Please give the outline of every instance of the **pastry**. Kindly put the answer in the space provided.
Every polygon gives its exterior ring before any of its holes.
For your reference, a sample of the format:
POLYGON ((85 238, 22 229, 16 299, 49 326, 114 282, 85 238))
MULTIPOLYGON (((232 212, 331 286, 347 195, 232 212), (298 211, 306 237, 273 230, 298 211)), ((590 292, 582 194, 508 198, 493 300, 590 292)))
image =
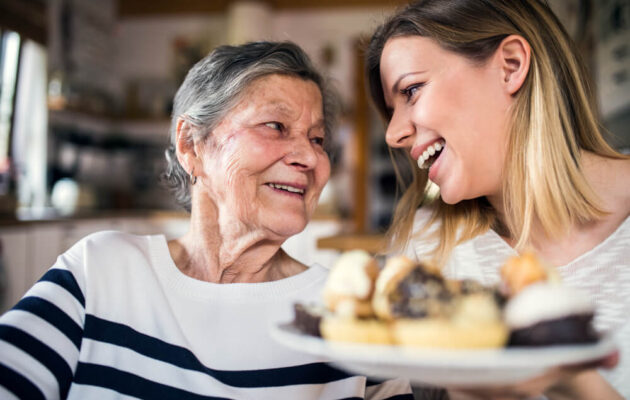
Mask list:
POLYGON ((482 286, 472 281, 447 281, 432 265, 415 263, 403 257, 396 257, 389 260, 377 280, 373 301, 375 312, 382 319, 391 321, 392 333, 395 343, 407 346, 449 348, 466 348, 499 347, 505 344, 508 331, 501 319, 500 304, 494 290, 482 286))
POLYGON ((396 344, 404 346, 441 348, 493 348, 505 346, 539 346, 596 342, 599 338, 591 326, 595 308, 577 290, 561 285, 557 273, 543 263, 532 252, 510 258, 501 270, 501 286, 489 287, 472 280, 446 280, 437 268, 427 263, 417 263, 403 256, 389 258, 383 269, 379 270, 376 260, 366 252, 358 250, 344 253, 331 270, 323 292, 323 306, 295 305, 295 325, 302 331, 328 340, 377 344, 396 344))
POLYGON ((354 250, 342 254, 333 267, 323 290, 324 305, 331 312, 323 317, 320 323, 321 334, 326 340, 368 343, 391 343, 391 333, 388 325, 385 321, 374 318, 372 299, 376 280, 380 270, 375 259, 366 252, 361 250, 354 250))
POLYGON ((592 343, 598 341, 598 336, 592 326, 592 321, 594 314, 594 306, 588 299, 577 290, 569 287, 547 282, 539 282, 528 286, 508 301, 505 308, 504 315, 506 323, 510 329, 509 346, 541 346, 565 344, 592 343))
POLYGON ((314 336, 321 337, 320 323, 326 311, 323 306, 314 304, 312 305, 307 305, 299 303, 294 304, 294 318, 293 325, 302 332, 314 336))
POLYGON ((388 323, 382 320, 374 318, 355 318, 332 315, 324 317, 321 321, 320 328, 322 337, 328 340, 347 342, 377 344, 393 344, 392 332, 388 323))
POLYGON ((510 258, 502 268, 501 275, 505 290, 509 298, 504 310, 504 319, 510 331, 508 346, 538 346, 587 343, 595 342, 599 339, 592 326, 594 307, 587 297, 577 290, 561 284, 559 277, 555 270, 547 266, 532 252, 510 258))
POLYGON ((366 252, 361 250, 353 250, 342 254, 331 270, 323 291, 323 301, 327 309, 338 315, 349 317, 369 317, 373 315, 371 299, 374 289, 375 281, 379 273, 379 268, 375 259, 366 252))
POLYGON ((556 282, 559 280, 555 271, 551 268, 543 264, 537 256, 532 252, 527 252, 522 255, 510 257, 503 266, 500 271, 503 288, 504 293, 509 297, 514 296, 526 287, 536 282, 545 281, 552 281, 556 282))

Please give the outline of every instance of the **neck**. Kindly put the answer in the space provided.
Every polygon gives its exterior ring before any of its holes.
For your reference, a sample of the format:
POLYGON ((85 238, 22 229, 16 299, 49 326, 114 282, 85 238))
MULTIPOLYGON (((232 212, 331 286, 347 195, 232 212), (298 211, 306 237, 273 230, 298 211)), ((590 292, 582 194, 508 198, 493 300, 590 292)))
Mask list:
MULTIPOLYGON (((531 241, 529 245, 540 251, 548 247, 552 244, 558 247, 561 243, 567 248, 578 247, 573 244, 578 242, 581 237, 587 237, 583 241, 593 246, 603 240, 627 218, 630 213, 630 192, 627 188, 627 180, 630 175, 630 159, 616 159, 603 157, 586 151, 581 151, 581 170, 589 186, 596 194, 596 206, 603 211, 603 215, 589 220, 579 221, 573 221, 558 237, 550 236, 543 227, 542 223, 535 215, 532 221, 530 235, 531 241)), ((499 226, 504 225, 505 206, 500 195, 488 196, 489 202, 496 211, 499 222, 499 226)), ((516 244, 514 236, 505 229, 497 232, 512 246, 516 244)))
POLYGON ((236 220, 225 220, 217 207, 192 207, 189 233, 184 236, 169 243, 169 249, 176 265, 185 274, 196 279, 217 283, 262 282, 280 279, 291 275, 302 266, 279 249, 285 238, 272 238, 264 230, 251 228, 236 220))

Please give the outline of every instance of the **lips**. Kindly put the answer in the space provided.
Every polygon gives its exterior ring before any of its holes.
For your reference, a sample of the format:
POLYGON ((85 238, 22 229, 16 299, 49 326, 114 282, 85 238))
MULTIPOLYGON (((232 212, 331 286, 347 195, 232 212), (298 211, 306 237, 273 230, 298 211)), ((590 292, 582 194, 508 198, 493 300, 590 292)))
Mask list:
POLYGON ((297 184, 271 182, 266 184, 268 186, 273 189, 288 192, 286 193, 294 194, 302 196, 306 193, 306 186, 297 184))
POLYGON ((445 147, 446 143, 443 139, 439 138, 431 142, 427 142, 423 145, 412 148, 410 153, 413 159, 417 160, 418 167, 421 169, 429 169, 431 166, 437 159, 445 147))
POLYGON ((417 162, 420 169, 427 169, 431 167, 431 166, 437 159, 441 153, 445 146, 445 143, 442 139, 429 146, 419 157, 417 162))

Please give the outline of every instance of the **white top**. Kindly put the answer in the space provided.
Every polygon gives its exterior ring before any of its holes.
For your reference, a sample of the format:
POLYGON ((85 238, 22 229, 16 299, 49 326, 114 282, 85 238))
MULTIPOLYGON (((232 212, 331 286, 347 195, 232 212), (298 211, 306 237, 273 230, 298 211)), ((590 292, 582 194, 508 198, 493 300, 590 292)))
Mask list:
MULTIPOLYGON (((630 216, 609 237, 592 249, 565 265, 556 268, 561 277, 563 284, 579 289, 588 294, 596 309, 594 324, 597 331, 614 333, 620 352, 620 361, 616 369, 599 371, 625 398, 630 398, 630 216)), ((489 231, 455 247, 443 271, 444 275, 452 279, 473 279, 487 285, 497 284, 500 279, 499 270, 507 259, 517 254, 495 231, 489 231)), ((405 250, 405 254, 414 260, 422 260, 436 244, 426 241, 412 240, 405 250)), ((415 215, 413 232, 417 232, 428 220, 431 210, 421 209, 415 215)))
POLYGON ((337 370, 323 359, 291 350, 275 342, 268 333, 269 324, 292 320, 292 303, 318 301, 329 271, 316 265, 297 275, 274 282, 222 284, 200 281, 181 273, 172 260, 164 236, 138 236, 114 232, 101 232, 84 238, 58 258, 57 262, 17 305, 0 318, 0 399, 121 399, 144 398, 211 399, 323 399, 355 398, 384 399, 394 397, 412 399, 409 383, 403 380, 378 382, 337 370))

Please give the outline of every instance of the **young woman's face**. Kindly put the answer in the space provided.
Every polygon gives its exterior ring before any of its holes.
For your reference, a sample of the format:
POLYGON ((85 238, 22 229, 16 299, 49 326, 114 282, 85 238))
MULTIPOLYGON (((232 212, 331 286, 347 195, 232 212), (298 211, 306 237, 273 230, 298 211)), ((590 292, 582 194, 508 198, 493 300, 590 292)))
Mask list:
POLYGON ((484 65, 476 66, 462 56, 442 49, 434 40, 418 36, 405 36, 390 39, 386 42, 381 58, 381 76, 386 105, 390 110, 392 116, 386 131, 386 141, 390 147, 408 149, 413 159, 418 161, 421 169, 428 169, 428 178, 439 186, 442 199, 447 203, 454 204, 463 200, 500 194, 502 173, 507 145, 507 121, 509 108, 513 101, 502 85, 502 71, 495 54, 484 65))
POLYGON ((303 230, 310 218, 317 204, 319 196, 330 175, 330 164, 328 156, 323 147, 325 132, 321 93, 317 85, 311 81, 280 75, 269 75, 254 81, 246 91, 242 99, 226 116, 202 145, 203 175, 195 187, 205 199, 209 199, 206 206, 218 209, 219 218, 228 221, 227 225, 244 227, 248 231, 265 231, 273 238, 286 238, 303 230))

